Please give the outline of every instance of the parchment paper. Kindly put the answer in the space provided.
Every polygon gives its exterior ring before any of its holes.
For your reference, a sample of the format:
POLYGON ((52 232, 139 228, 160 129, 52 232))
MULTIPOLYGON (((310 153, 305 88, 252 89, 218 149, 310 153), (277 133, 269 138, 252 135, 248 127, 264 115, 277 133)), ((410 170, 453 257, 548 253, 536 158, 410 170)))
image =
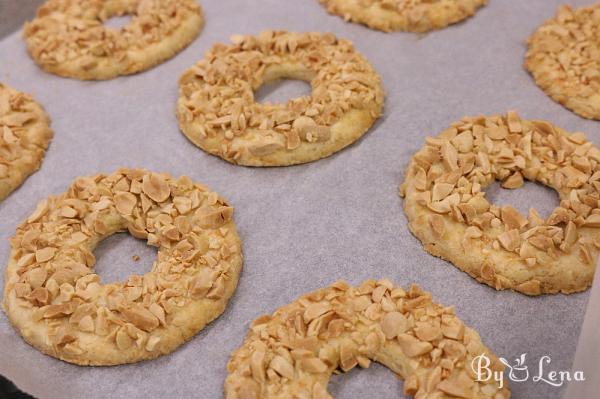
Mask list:
MULTIPOLYGON (((250 322, 259 315, 269 313, 304 293, 343 279, 356 284, 368 278, 387 277, 405 286, 415 282, 433 293, 438 302, 455 305, 458 315, 481 334, 484 342, 500 356, 513 359, 526 352, 531 374, 537 373, 537 359, 548 354, 553 359, 547 370, 570 370, 589 293, 531 298, 512 292, 498 292, 475 281, 448 263, 428 255, 409 231, 397 192, 411 154, 423 145, 426 135, 435 135, 465 114, 497 113, 516 108, 526 118, 549 120, 571 131, 585 131, 593 142, 600 144, 598 122, 586 121, 551 101, 522 68, 526 37, 544 20, 554 15, 560 0, 494 0, 465 23, 426 35, 380 33, 326 14, 316 0, 203 0, 207 24, 201 36, 179 56, 147 72, 105 82, 83 82, 56 77, 39 70, 28 57, 19 33, 0 41, 0 80, 35 95, 51 116, 56 134, 41 170, 0 205, 0 264, 8 261, 9 241, 17 224, 33 211, 38 200, 63 192, 76 176, 112 171, 122 166, 136 166, 188 176, 207 185, 229 199, 236 209, 235 217, 244 245, 244 269, 238 289, 223 316, 171 355, 138 364, 104 368, 78 367, 48 357, 27 345, 0 312, 0 371, 25 390, 41 398, 176 398, 221 398, 229 353, 240 345, 250 322), (387 95, 384 118, 358 143, 330 158, 302 166, 268 169, 235 167, 196 148, 180 133, 174 116, 178 76, 217 41, 225 41, 234 33, 257 33, 269 27, 300 31, 328 31, 352 40, 382 76, 387 95)), ((106 282, 149 270, 156 251, 125 234, 109 238, 96 250, 98 272, 106 282), (143 259, 136 263, 130 257, 136 253, 143 259)), ((384 367, 377 365, 333 378, 328 389, 337 398, 402 397, 402 382, 384 367)), ((553 191, 530 184, 514 192, 491 188, 489 197, 500 204, 512 203, 524 211, 535 205, 546 216, 558 201, 553 191)), ((530 381, 510 385, 515 398, 559 398, 563 389, 530 381)), ((591 0, 572 0, 575 5, 592 4, 591 0)))

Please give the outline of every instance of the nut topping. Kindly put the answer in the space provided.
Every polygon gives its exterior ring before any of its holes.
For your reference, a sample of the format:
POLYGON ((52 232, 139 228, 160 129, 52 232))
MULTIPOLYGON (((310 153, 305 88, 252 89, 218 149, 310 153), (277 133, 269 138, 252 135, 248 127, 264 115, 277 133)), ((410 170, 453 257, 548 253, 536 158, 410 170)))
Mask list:
POLYGON ((138 305, 135 305, 128 309, 121 310, 121 312, 125 319, 133 324, 137 327, 145 331, 151 331, 158 327, 159 323, 158 319, 149 311, 143 307, 138 305))
MULTIPOLYGON (((546 21, 528 40, 528 48, 525 65, 539 86, 553 99, 583 117, 593 119, 600 119, 600 109, 597 103, 596 95, 598 87, 600 69, 596 45, 598 33, 597 15, 600 5, 596 3, 589 6, 574 9, 567 5, 560 6, 555 17, 546 21)), ((577 137, 572 140, 577 144, 581 138, 577 137)))
POLYGON ((122 192, 115 195, 115 204, 116 208, 121 214, 126 215, 131 215, 136 204, 137 200, 136 196, 131 193, 127 192, 122 192))
POLYGON ((470 17, 475 14, 476 10, 486 4, 487 0, 475 0, 469 1, 457 0, 453 1, 435 0, 413 0, 409 1, 397 0, 365 0, 358 2, 349 2, 342 0, 319 0, 324 5, 329 13, 343 17, 347 21, 351 21, 363 24, 373 29, 377 29, 386 32, 396 31, 425 32, 442 28, 470 17))
MULTIPOLYGON (((50 119, 42 107, 29 95, 18 91, 0 82, 0 201, 7 197, 13 190, 20 186, 27 177, 39 169, 50 141, 53 135, 50 125, 50 119)), ((30 217, 34 219, 40 217, 42 213, 46 211, 43 203, 39 203, 39 209, 30 217)))
POLYGON ((380 79, 366 59, 355 50, 350 41, 337 39, 331 34, 266 31, 256 36, 235 35, 230 45, 218 44, 208 51, 203 59, 187 70, 180 78, 177 115, 182 132, 194 143, 211 154, 216 155, 232 163, 254 166, 275 166, 309 162, 327 156, 352 142, 364 133, 382 113, 384 97, 380 79), (256 102, 252 92, 265 83, 278 78, 299 78, 311 83, 312 95, 293 99, 281 104, 263 104, 256 102))
POLYGON ((406 318, 402 313, 398 312, 390 312, 385 315, 382 320, 381 324, 382 330, 384 334, 387 339, 392 339, 405 332, 408 328, 408 322, 406 318))
POLYGON ((142 184, 142 188, 144 193, 151 199, 159 203, 164 201, 168 198, 170 194, 170 190, 169 186, 164 179, 160 176, 156 174, 151 174, 149 175, 145 175, 142 184))
POLYGON ((585 265, 595 265, 600 247, 589 244, 600 241, 600 151, 580 133, 569 133, 544 121, 529 121, 521 119, 515 111, 509 111, 506 116, 466 117, 435 137, 425 139, 425 146, 414 155, 400 193, 405 199, 404 207, 409 219, 411 231, 425 244, 425 248, 441 258, 447 259, 479 280, 498 289, 510 288, 529 295, 560 292, 569 293, 584 290, 591 284, 594 269, 585 265), (555 189, 562 200, 545 221, 535 209, 531 209, 527 218, 510 205, 498 207, 487 200, 483 189, 495 180, 499 180, 505 188, 516 189, 523 186, 525 178, 555 189), (582 263, 571 261, 570 254, 578 257, 582 263), (573 279, 563 279, 564 273, 569 274, 573 279))
POLYGON ((34 19, 25 24, 23 34, 29 53, 36 63, 46 71, 62 76, 93 80, 108 79, 145 70, 171 57, 194 39, 199 33, 203 25, 203 17, 201 8, 193 0, 163 0, 159 2, 125 1, 92 4, 84 0, 62 0, 60 1, 46 1, 38 10, 34 19), (104 22, 114 16, 126 15, 132 15, 131 21, 120 30, 105 26, 104 22))
POLYGON ((116 364, 155 357, 183 343, 204 326, 205 320, 212 320, 222 312, 236 285, 241 265, 241 247, 232 219, 233 210, 221 197, 184 177, 178 179, 137 169, 122 169, 112 174, 77 179, 65 193, 42 202, 32 217, 19 226, 12 242, 11 258, 7 271, 4 305, 11 320, 19 330, 37 329, 32 343, 50 354, 78 364, 116 364), (151 271, 142 276, 133 275, 123 282, 101 285, 100 276, 94 273, 94 245, 113 233, 126 230, 158 247, 157 260, 151 271), (71 327, 57 338, 55 326, 71 327), (45 342, 58 342, 50 349, 45 342), (104 354, 96 353, 100 347, 104 354))
POLYGON ((306 294, 290 304, 276 310, 274 314, 261 317, 254 321, 242 346, 233 353, 227 367, 229 374, 225 383, 225 398, 260 397, 260 392, 273 392, 278 397, 294 397, 331 398, 326 389, 328 380, 333 372, 346 372, 358 366, 365 368, 375 359, 405 379, 404 387, 405 393, 417 397, 472 394, 476 392, 483 398, 506 399, 511 395, 506 387, 501 389, 494 380, 479 382, 469 369, 473 354, 486 354, 492 361, 491 367, 495 370, 503 370, 504 366, 481 342, 478 334, 462 323, 453 313, 452 307, 446 307, 432 302, 431 295, 414 286, 404 290, 385 279, 379 281, 369 280, 357 287, 350 287, 344 282, 336 282, 330 287, 306 294), (327 317, 329 326, 316 335, 311 335, 311 325, 327 317), (390 311, 383 310, 384 304, 390 311))

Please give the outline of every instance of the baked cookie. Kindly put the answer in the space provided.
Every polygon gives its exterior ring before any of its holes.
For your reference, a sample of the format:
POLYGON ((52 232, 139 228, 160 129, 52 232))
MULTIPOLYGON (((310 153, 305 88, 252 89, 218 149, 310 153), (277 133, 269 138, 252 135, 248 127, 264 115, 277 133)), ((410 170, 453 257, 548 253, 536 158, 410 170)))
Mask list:
POLYGON ((396 31, 425 32, 446 27, 463 20, 474 15, 477 9, 487 4, 487 0, 319 0, 326 8, 328 12, 342 17, 346 20, 363 24, 371 28, 387 32, 396 31))
POLYGON ((599 26, 600 20, 600 2, 591 6, 581 8, 574 10, 569 5, 564 5, 559 8, 555 18, 547 21, 529 38, 525 65, 537 83, 552 99, 581 116, 591 119, 600 119, 600 49, 598 39, 600 32, 599 26))
POLYGON ((53 132, 50 128, 50 119, 42 107, 27 94, 19 92, 4 84, 0 83, 0 200, 4 199, 15 189, 21 185, 26 178, 39 169, 48 146, 53 136, 53 132))
POLYGON ((368 62, 353 47, 349 41, 338 39, 331 34, 264 31, 259 36, 233 36, 233 45, 217 44, 206 54, 205 58, 186 71, 180 79, 180 95, 177 106, 177 114, 181 130, 197 146, 232 163, 251 166, 282 166, 310 162, 330 155, 353 143, 367 131, 382 112, 384 96, 379 77, 368 62), (264 83, 281 78, 301 79, 311 83, 313 94, 293 99, 284 104, 261 104, 255 102, 254 91, 264 83))
POLYGON ((5 278, 4 309, 12 323, 28 343, 45 353, 65 361, 82 365, 113 365, 150 359, 172 352, 222 313, 237 284, 242 265, 241 244, 232 217, 233 210, 223 198, 185 177, 175 178, 139 169, 122 169, 112 174, 78 178, 64 194, 41 201, 33 214, 19 226, 11 242, 12 248, 5 278), (157 258, 150 272, 143 275, 133 275, 123 282, 103 284, 93 268, 95 261, 93 250, 100 241, 110 235, 124 230, 158 248, 157 258))
POLYGON ((34 20, 25 24, 23 35, 27 44, 28 52, 37 64, 46 71, 61 76, 85 80, 102 80, 135 73, 148 69, 172 57, 195 39, 202 29, 204 22, 202 10, 195 0, 54 0, 47 0, 38 10, 34 20), (130 23, 120 29, 108 28, 103 24, 113 16, 132 15, 130 23))
POLYGON ((505 399, 510 397, 510 390, 492 379, 485 382, 476 382, 477 374, 473 366, 482 354, 490 360, 490 370, 503 371, 504 365, 481 341, 478 333, 465 325, 454 313, 452 308, 433 303, 430 295, 414 285, 407 290, 395 286, 388 280, 375 281, 369 280, 355 288, 340 281, 331 286, 305 295, 288 305, 255 320, 242 346, 233 353, 228 364, 228 376, 225 382, 225 395, 226 399, 296 398, 331 399, 326 389, 331 375, 338 371, 346 372, 357 366, 368 368, 372 360, 381 363, 404 379, 404 394, 420 398, 484 398, 505 399))
POLYGON ((426 145, 413 156, 401 189, 410 229, 429 253, 447 260, 479 281, 500 290, 510 289, 529 295, 578 292, 587 289, 592 283, 600 246, 600 150, 585 138, 584 133, 569 133, 547 122, 522 120, 514 111, 502 116, 465 117, 434 138, 426 138, 426 145), (511 206, 499 207, 487 201, 483 189, 496 180, 501 181, 504 188, 517 189, 523 185, 525 179, 537 182, 556 190, 560 198, 560 204, 545 220, 532 208, 526 217, 511 206))

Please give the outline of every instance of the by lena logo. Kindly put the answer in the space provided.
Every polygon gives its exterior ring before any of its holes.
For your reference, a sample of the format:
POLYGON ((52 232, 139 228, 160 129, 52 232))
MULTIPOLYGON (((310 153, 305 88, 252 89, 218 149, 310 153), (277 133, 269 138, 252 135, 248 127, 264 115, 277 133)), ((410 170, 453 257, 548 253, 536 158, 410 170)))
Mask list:
POLYGON ((585 381, 585 377, 583 371, 559 371, 551 369, 551 358, 547 355, 541 357, 538 362, 536 373, 532 376, 526 363, 526 352, 519 357, 515 359, 513 364, 504 358, 499 359, 506 367, 505 371, 492 370, 490 358, 485 354, 477 355, 473 360, 471 366, 479 382, 487 382, 491 380, 497 382, 499 388, 503 388, 506 376, 505 374, 508 370, 508 380, 515 382, 522 382, 529 381, 531 376, 532 382, 541 382, 556 387, 561 387, 565 382, 572 381, 585 381))

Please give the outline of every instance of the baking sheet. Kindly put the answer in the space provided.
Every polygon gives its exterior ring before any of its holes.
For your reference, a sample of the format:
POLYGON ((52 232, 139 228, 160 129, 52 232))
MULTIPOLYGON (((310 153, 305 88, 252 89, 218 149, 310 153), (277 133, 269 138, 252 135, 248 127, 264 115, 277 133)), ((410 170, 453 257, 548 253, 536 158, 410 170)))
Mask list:
MULTIPOLYGON (((224 314, 175 353, 152 361, 116 367, 83 368, 53 359, 28 346, 0 312, 0 371, 21 388, 41 398, 171 397, 221 398, 229 353, 240 345, 250 322, 259 315, 269 313, 304 293, 343 278, 356 285, 364 279, 386 277, 405 286, 415 282, 431 292, 439 302, 456 305, 457 314, 478 332, 497 355, 513 359, 526 352, 531 373, 537 373, 537 359, 548 354, 553 361, 545 370, 570 370, 589 293, 531 298, 511 292, 499 292, 478 283, 448 263, 428 255, 409 231, 397 192, 411 154, 423 145, 426 135, 434 135, 465 114, 497 113, 516 108, 525 118, 546 119, 569 130, 586 132, 591 140, 600 145, 598 122, 585 121, 548 99, 522 68, 526 37, 558 8, 560 0, 494 0, 465 23, 426 35, 380 33, 326 14, 315 0, 203 0, 207 23, 200 37, 177 57, 145 73, 104 82, 79 82, 44 73, 31 62, 18 32, 0 41, 0 81, 33 94, 52 116, 55 135, 42 168, 0 205, 0 264, 8 262, 9 242, 16 225, 33 211, 37 202, 48 195, 62 193, 75 177, 137 166, 178 175, 185 174, 227 197, 236 209, 235 217, 243 242, 245 261, 239 287, 224 314), (358 143, 327 159, 306 165, 285 168, 257 169, 233 166, 194 147, 179 131, 174 114, 178 76, 216 42, 224 42, 233 33, 255 33, 271 28, 299 31, 330 31, 353 42, 381 74, 386 92, 385 116, 358 143)), ((112 281, 150 269, 156 250, 123 233, 105 240, 97 250, 97 270, 104 281, 112 281), (134 254, 142 256, 139 262, 131 261, 134 254)), ((336 398, 402 397, 402 382, 380 365, 333 377, 328 389, 336 398)), ((511 203, 523 211, 534 205, 545 215, 558 203, 556 194, 532 183, 512 192, 491 187, 488 196, 499 204, 511 203)), ((559 398, 563 388, 532 381, 510 384, 514 398, 559 398)), ((298 85, 285 85, 275 94, 282 99, 298 85)), ((572 0, 572 5, 590 5, 592 0, 572 0)))

